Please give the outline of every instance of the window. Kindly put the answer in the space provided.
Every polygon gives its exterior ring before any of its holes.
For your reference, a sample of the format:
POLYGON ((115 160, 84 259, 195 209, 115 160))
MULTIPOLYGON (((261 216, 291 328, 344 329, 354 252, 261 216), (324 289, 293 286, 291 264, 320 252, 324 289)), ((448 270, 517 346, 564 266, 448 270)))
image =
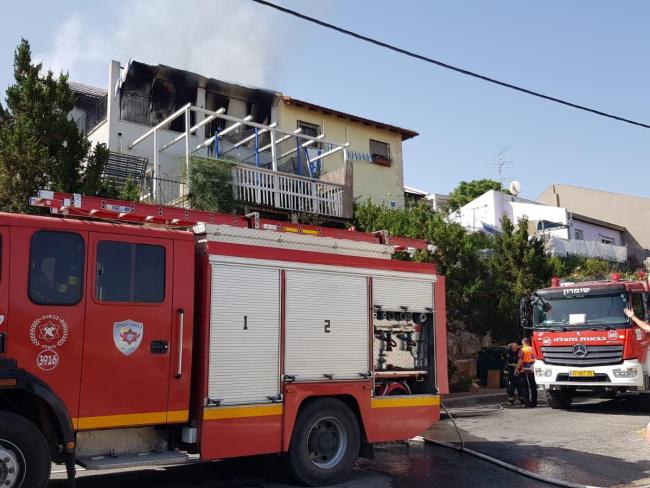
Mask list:
MULTIPOLYGON (((318 137, 321 133, 321 129, 319 125, 314 124, 307 122, 302 121, 298 120, 297 123, 297 127, 301 129, 301 134, 311 137, 318 137)), ((320 149, 320 143, 313 143, 308 146, 309 148, 320 149)), ((301 144, 307 142, 306 138, 305 140, 301 140, 301 144)))
POLYGON ((162 246, 114 241, 102 241, 98 243, 97 254, 97 274, 95 296, 98 300, 105 302, 125 302, 160 303, 164 301, 165 285, 165 250, 162 246))
POLYGON ((391 160, 390 148, 389 144, 382 142, 370 139, 369 144, 372 161, 373 163, 385 166, 391 166, 392 158, 391 160))
POLYGON ((642 319, 645 317, 645 311, 642 293, 632 293, 632 308, 636 316, 642 319))
POLYGON ((574 232, 574 239, 577 240, 584 240, 584 235, 583 230, 579 229, 575 229, 574 232))
POLYGON ((615 240, 613 238, 605 237, 601 236, 601 243, 606 244, 615 244, 615 240))
POLYGON ((44 231, 39 231, 33 234, 30 245, 29 284, 29 297, 33 303, 41 305, 73 305, 79 302, 82 296, 85 247, 82 237, 76 233, 44 231))

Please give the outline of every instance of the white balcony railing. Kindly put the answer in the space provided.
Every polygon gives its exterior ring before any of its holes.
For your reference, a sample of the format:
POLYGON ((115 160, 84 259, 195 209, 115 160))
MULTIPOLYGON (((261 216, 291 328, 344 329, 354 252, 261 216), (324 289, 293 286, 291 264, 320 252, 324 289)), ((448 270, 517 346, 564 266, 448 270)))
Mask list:
POLYGON ((611 262, 624 263, 627 259, 627 248, 623 246, 603 243, 595 241, 577 240, 568 240, 552 236, 548 236, 546 242, 546 248, 549 254, 560 256, 575 255, 589 257, 601 258, 611 262))
POLYGON ((245 203, 276 208, 293 212, 303 212, 323 215, 332 217, 349 218, 352 210, 345 207, 345 186, 321 181, 280 172, 276 172, 246 165, 236 165, 233 169, 233 190, 235 199, 245 203))

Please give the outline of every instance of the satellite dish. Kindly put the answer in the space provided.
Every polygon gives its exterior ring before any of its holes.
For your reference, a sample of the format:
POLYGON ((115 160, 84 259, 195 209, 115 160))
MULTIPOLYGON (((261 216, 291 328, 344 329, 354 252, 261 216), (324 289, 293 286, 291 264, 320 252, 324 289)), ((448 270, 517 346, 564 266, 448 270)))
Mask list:
POLYGON ((519 181, 515 180, 511 182, 509 186, 509 190, 512 195, 517 196, 521 191, 521 185, 519 181))

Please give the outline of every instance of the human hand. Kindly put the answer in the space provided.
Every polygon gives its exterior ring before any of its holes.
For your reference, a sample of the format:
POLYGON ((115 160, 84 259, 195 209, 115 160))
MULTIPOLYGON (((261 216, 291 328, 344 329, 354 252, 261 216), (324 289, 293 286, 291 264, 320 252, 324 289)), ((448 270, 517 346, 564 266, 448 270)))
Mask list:
POLYGON ((635 316, 635 314, 633 310, 626 308, 624 308, 623 311, 625 315, 629 318, 634 318, 635 316))

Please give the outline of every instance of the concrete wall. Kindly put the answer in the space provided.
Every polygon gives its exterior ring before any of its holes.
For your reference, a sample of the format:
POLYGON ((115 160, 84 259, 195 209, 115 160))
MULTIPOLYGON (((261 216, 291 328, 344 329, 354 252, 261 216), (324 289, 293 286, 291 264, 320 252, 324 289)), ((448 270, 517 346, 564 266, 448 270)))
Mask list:
MULTIPOLYGON (((393 161, 391 167, 386 167, 368 162, 352 161, 353 187, 353 194, 355 198, 365 199, 369 198, 376 203, 384 203, 390 206, 392 201, 396 207, 404 207, 403 182, 403 164, 401 135, 390 131, 369 126, 340 117, 326 114, 282 102, 278 106, 277 116, 278 128, 291 132, 297 128, 297 120, 319 125, 326 139, 339 143, 350 142, 350 150, 368 153, 370 139, 388 143, 393 161)), ((332 171, 343 167, 343 155, 342 151, 324 159, 323 171, 332 171)))
POLYGON ((625 227, 626 229, 623 239, 628 248, 628 253, 641 260, 650 255, 650 224, 650 198, 619 194, 568 185, 555 184, 546 189, 537 199, 540 203, 565 207, 570 211, 625 227))

